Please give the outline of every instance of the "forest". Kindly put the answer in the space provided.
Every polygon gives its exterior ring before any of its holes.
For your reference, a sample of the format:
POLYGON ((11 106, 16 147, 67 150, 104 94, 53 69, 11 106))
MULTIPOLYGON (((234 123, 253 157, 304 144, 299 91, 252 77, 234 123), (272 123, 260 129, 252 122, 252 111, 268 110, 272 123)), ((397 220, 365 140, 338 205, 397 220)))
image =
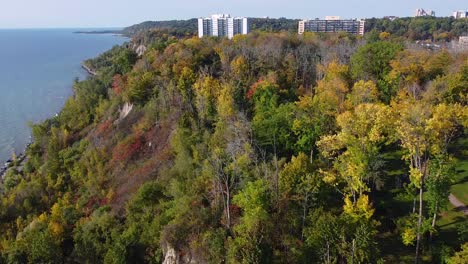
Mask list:
POLYGON ((119 46, 85 63, 98 74, 74 83, 74 93, 57 116, 32 126, 33 142, 28 148, 25 162, 14 161, 0 185, 0 263, 437 263, 462 264, 468 257, 468 222, 465 215, 450 204, 448 198, 450 193, 467 203, 468 52, 408 47, 408 40, 384 31, 376 37, 360 37, 342 33, 331 34, 255 32, 231 39, 172 35, 166 29, 140 33, 133 41, 144 41, 148 48, 143 56, 138 56, 129 44, 119 46))

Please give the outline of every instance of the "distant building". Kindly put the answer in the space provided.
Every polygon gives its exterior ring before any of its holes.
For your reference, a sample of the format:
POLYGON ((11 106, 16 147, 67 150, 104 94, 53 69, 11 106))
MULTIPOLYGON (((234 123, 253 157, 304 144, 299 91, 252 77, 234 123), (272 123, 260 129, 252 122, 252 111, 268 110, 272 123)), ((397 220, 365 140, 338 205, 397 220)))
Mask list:
POLYGON ((328 16, 323 20, 319 19, 311 20, 303 20, 299 22, 298 29, 298 33, 302 34, 305 32, 323 32, 327 33, 338 32, 345 32, 362 35, 364 34, 365 26, 365 20, 361 20, 353 19, 342 20, 339 16, 328 16))
POLYGON ((427 10, 427 11, 421 8, 417 9, 416 9, 415 13, 415 17, 431 16, 435 17, 435 11, 429 10, 427 10))
POLYGON ((468 11, 458 10, 460 11, 454 11, 452 15, 455 19, 463 18, 467 18, 468 16, 468 11))
POLYGON ((243 17, 232 17, 228 14, 215 14, 210 17, 202 18, 198 18, 198 34, 200 38, 204 36, 209 36, 228 37, 230 40, 234 35, 241 34, 248 34, 249 30, 248 19, 243 17))
POLYGON ((395 21, 393 20, 400 18, 397 16, 385 16, 382 18, 387 19, 391 21, 395 21))

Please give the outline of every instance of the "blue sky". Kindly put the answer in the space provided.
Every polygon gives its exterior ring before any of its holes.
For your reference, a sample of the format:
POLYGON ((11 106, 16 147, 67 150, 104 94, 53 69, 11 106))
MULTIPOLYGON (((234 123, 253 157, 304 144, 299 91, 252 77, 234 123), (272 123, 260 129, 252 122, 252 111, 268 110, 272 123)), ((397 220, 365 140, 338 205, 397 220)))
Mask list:
POLYGON ((1 0, 0 7, 0 28, 42 28, 85 27, 122 27, 149 20, 185 19, 223 12, 238 16, 263 17, 314 18, 329 15, 338 15, 345 18, 357 18, 380 17, 388 15, 405 16, 412 16, 417 7, 435 10, 437 16, 449 16, 453 10, 468 9, 468 2, 464 0, 342 0, 234 0, 142 0, 1 0))

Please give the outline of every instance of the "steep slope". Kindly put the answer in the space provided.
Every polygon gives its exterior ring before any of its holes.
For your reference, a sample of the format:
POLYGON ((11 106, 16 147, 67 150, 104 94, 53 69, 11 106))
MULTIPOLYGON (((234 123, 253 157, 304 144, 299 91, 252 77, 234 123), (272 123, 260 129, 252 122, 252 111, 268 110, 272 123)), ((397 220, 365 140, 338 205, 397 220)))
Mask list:
POLYGON ((97 263, 301 263, 329 261, 339 263, 375 263, 379 261, 401 262, 413 258, 414 244, 418 243, 417 259, 425 246, 424 259, 439 260, 442 249, 457 250, 466 238, 448 241, 436 234, 439 226, 428 224, 448 202, 446 193, 454 174, 449 142, 463 135, 468 114, 466 103, 468 67, 466 53, 405 49, 398 39, 371 41, 345 34, 322 35, 257 32, 231 40, 174 36, 164 30, 146 32, 136 36, 132 43, 148 46, 140 57, 132 48, 139 45, 116 47, 97 58, 85 62, 97 74, 74 85, 75 92, 58 116, 33 126, 34 143, 29 147, 23 170, 10 169, 1 185, 0 226, 0 263, 40 262, 97 263), (400 255, 396 256, 385 246, 395 242, 400 255), (421 200, 421 206, 410 211, 414 200, 421 200))

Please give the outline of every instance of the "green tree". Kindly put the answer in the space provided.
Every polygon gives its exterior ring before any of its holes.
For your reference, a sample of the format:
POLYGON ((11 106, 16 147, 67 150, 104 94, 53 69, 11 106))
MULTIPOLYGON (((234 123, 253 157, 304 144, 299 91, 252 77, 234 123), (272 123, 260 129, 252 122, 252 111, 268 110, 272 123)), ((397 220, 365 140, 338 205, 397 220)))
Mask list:
POLYGON ((143 73, 137 73, 129 77, 127 85, 129 87, 125 91, 124 96, 128 102, 140 104, 144 104, 146 102, 150 99, 154 92, 155 86, 154 81, 154 77, 153 73, 149 72, 143 73))
MULTIPOLYGON (((309 209, 313 201, 319 190, 321 183, 318 173, 315 172, 313 167, 306 154, 300 152, 297 157, 293 156, 290 162, 286 164, 280 174, 279 188, 283 201, 291 203, 295 203, 299 204, 300 212, 294 211, 294 214, 299 218, 301 218, 301 223, 300 227, 301 239, 304 239, 304 230, 309 209), (297 213, 302 217, 298 217, 297 213)), ((285 207, 289 209, 289 206, 285 207)), ((289 221, 292 223, 295 221, 289 221)))
POLYGON ((390 65, 390 61, 394 59, 396 55, 399 51, 403 50, 403 46, 401 44, 388 41, 379 41, 367 44, 359 48, 351 58, 351 72, 354 79, 359 80, 381 80, 385 75, 389 73, 391 69, 390 65))
POLYGON ((84 263, 92 263, 103 262, 105 256, 110 249, 120 231, 120 225, 115 217, 104 209, 102 209, 94 212, 92 216, 88 219, 82 219, 75 229, 73 238, 75 243, 75 254, 80 261, 84 263))
POLYGON ((399 51, 403 50, 403 46, 401 44, 388 41, 379 41, 375 42, 369 43, 361 47, 352 55, 350 64, 352 77, 356 80, 372 80, 378 84, 381 99, 385 102, 389 102, 391 97, 396 93, 390 89, 390 85, 385 82, 385 76, 390 72, 391 68, 390 63, 395 57, 399 51))
POLYGON ((291 130, 292 124, 291 125, 292 104, 280 104, 279 99, 279 87, 267 81, 262 81, 252 87, 254 106, 254 115, 252 121, 252 127, 254 135, 260 147, 264 148, 268 153, 272 153, 274 155, 281 155, 286 153, 292 149, 292 138, 293 134, 291 130))
POLYGON ((309 154, 311 162, 314 155, 314 150, 316 147, 316 142, 321 138, 319 137, 334 130, 335 128, 335 121, 334 115, 327 111, 327 107, 323 101, 321 101, 319 97, 306 96, 302 96, 295 103, 294 112, 294 118, 292 126, 292 130, 297 139, 295 146, 297 152, 301 151, 309 154))
POLYGON ((229 256, 231 262, 250 263, 261 263, 269 259, 269 241, 266 239, 269 235, 272 225, 269 213, 270 207, 270 192, 267 182, 263 180, 256 181, 247 183, 246 187, 237 194, 234 198, 234 203, 238 205, 242 210, 242 216, 239 223, 234 229, 234 238, 230 241, 229 256))
POLYGON ((466 263, 466 259, 468 258, 468 243, 466 243, 462 245, 462 247, 461 251, 457 252, 456 253, 455 255, 448 260, 448 264, 461 264, 466 263))

